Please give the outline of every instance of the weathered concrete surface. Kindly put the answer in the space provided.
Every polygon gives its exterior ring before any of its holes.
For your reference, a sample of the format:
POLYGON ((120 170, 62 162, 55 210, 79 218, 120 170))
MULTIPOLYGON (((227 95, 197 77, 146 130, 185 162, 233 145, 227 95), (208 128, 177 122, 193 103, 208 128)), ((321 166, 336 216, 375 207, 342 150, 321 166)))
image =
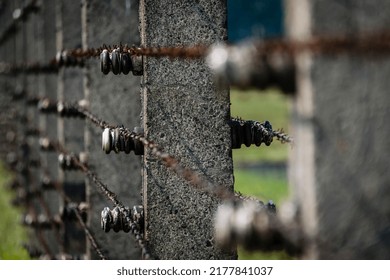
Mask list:
MULTIPOLYGON (((85 72, 84 86, 86 98, 90 101, 90 110, 102 119, 112 124, 121 124, 130 128, 141 125, 139 119, 141 108, 139 89, 140 78, 130 75, 114 75, 110 73, 106 76, 100 70, 100 61, 91 59, 85 72)), ((82 2, 83 16, 83 48, 99 47, 105 44, 110 45, 122 43, 139 45, 138 18, 138 1, 134 0, 128 1, 108 1, 88 0, 82 2)), ((87 144, 86 149, 90 155, 89 165, 125 205, 130 207, 141 204, 140 190, 141 186, 141 159, 133 153, 128 155, 124 153, 116 154, 112 152, 108 156, 101 150, 101 136, 102 130, 88 123, 87 128, 87 144)), ((139 259, 142 255, 131 234, 122 232, 116 233, 112 231, 105 233, 100 226, 100 214, 105 206, 114 207, 98 190, 92 182, 88 185, 87 200, 91 207, 88 222, 99 244, 103 247, 103 251, 112 259, 139 259)), ((88 252, 93 259, 98 258, 93 249, 89 247, 88 252)))
MULTIPOLYGON (((82 34, 81 33, 81 14, 80 3, 73 1, 56 0, 56 16, 57 38, 56 43, 57 51, 61 51, 65 49, 73 49, 77 47, 81 47, 82 34)), ((61 68, 58 73, 57 90, 57 99, 72 103, 83 99, 83 70, 77 67, 75 68, 61 68)), ((77 118, 57 118, 58 134, 58 138, 61 144, 69 151, 77 154, 84 151, 84 121, 77 118)), ((86 239, 84 231, 77 221, 71 221, 65 220, 63 228, 64 248, 65 253, 72 255, 83 255, 86 251, 86 239)), ((73 182, 77 186, 86 179, 80 171, 65 171, 59 170, 59 180, 64 183, 64 186, 71 186, 64 188, 65 194, 71 198, 74 202, 82 202, 86 200, 85 193, 85 188, 76 187, 72 187, 73 182)), ((59 206, 61 211, 66 206, 62 200, 59 206)), ((56 53, 52 53, 53 58, 56 53)))
MULTIPOLYGON (((195 170, 216 184, 225 185, 227 189, 233 189, 233 169, 231 155, 230 130, 228 124, 230 117, 229 89, 218 90, 213 82, 212 76, 204 61, 182 60, 144 57, 144 74, 142 84, 143 110, 143 124, 147 138, 155 141, 163 147, 165 151, 178 158, 183 165, 195 170)), ((144 158, 143 175, 143 188, 147 238, 150 242, 152 256, 161 259, 230 259, 236 257, 235 252, 223 252, 216 247, 213 240, 213 216, 219 201, 195 190, 148 152, 144 158)), ((226 40, 226 1, 183 1, 141 0, 140 7, 141 36, 142 46, 184 46, 200 44, 209 44, 226 40)))
MULTIPOLYGON (((294 104, 292 133, 297 144, 292 152, 290 175, 297 199, 301 207, 304 230, 316 239, 304 257, 326 259, 390 259, 390 177, 388 173, 389 163, 390 132, 387 123, 390 116, 389 106, 390 102, 389 90, 390 58, 386 56, 379 57, 348 55, 311 57, 304 54, 298 58, 298 92, 294 104)), ((386 1, 327 1, 323 0, 309 1, 305 0, 297 1, 287 1, 288 25, 292 37, 301 39, 312 34, 355 34, 386 30, 390 24, 390 3, 386 1)))

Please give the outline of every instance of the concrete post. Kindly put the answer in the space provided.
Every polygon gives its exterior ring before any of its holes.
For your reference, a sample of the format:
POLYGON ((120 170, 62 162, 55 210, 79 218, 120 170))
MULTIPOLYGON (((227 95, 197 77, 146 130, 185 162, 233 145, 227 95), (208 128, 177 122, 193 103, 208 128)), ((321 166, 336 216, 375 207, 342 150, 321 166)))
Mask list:
MULTIPOLYGON (((81 47, 81 16, 80 3, 74 1, 56 0, 57 28, 57 51, 81 47)), ((83 70, 77 67, 75 68, 60 68, 58 75, 57 86, 57 99, 72 103, 83 99, 83 70)), ((58 140, 68 151, 77 154, 84 151, 84 121, 77 118, 57 118, 58 134, 58 140)), ((68 220, 64 220, 63 235, 65 253, 75 256, 84 255, 86 250, 86 238, 83 230, 77 221, 68 220)), ((82 202, 86 200, 84 183, 85 177, 80 171, 67 171, 59 170, 59 180, 63 186, 65 194, 75 202, 82 202)), ((59 212, 66 206, 61 199, 59 212)))
MULTIPOLYGON (((22 159, 25 163, 27 169, 25 173, 26 185, 27 193, 37 188, 40 182, 41 172, 40 166, 38 167, 33 167, 28 164, 29 161, 33 159, 40 159, 38 138, 25 136, 28 127, 40 127, 40 116, 35 106, 30 106, 24 109, 26 113, 27 121, 22 132, 24 137, 24 149, 26 152, 26 157, 22 159)), ((32 13, 25 22, 20 22, 21 44, 22 48, 17 52, 23 59, 19 62, 36 61, 42 58, 42 53, 38 53, 39 41, 39 37, 37 27, 38 19, 38 15, 32 13)), ((43 87, 40 83, 38 75, 32 75, 22 74, 18 76, 19 81, 22 85, 23 90, 33 95, 41 96, 40 89, 43 87)), ((54 253, 54 244, 49 241, 50 235, 51 234, 41 228, 34 228, 35 237, 39 243, 39 247, 44 254, 48 254, 51 259, 54 253)), ((32 199, 27 202, 26 209, 26 213, 36 220, 37 220, 39 215, 45 215, 44 210, 39 200, 37 199, 32 199)), ((18 1, 20 5, 16 8, 20 8, 25 5, 24 1, 18 1)), ((22 106, 26 106, 24 103, 22 106)))
MULTIPOLYGON (((55 8, 55 1, 42 1, 39 13, 36 17, 35 37, 36 41, 36 54, 35 61, 48 61, 53 58, 56 51, 55 8)), ((47 97, 53 100, 57 98, 56 86, 57 84, 57 76, 53 74, 40 74, 37 76, 38 82, 38 87, 36 92, 32 92, 29 94, 37 95, 41 97, 47 97)), ((47 174, 52 180, 56 180, 58 176, 57 159, 56 153, 40 153, 41 168, 40 175, 42 179, 47 174)), ((59 210, 59 198, 58 193, 54 190, 43 192, 42 200, 46 208, 40 210, 46 215, 52 217, 58 214, 59 210)), ((40 114, 38 121, 38 128, 51 139, 57 139, 56 115, 50 115, 40 114)), ((54 254, 62 253, 63 249, 62 239, 59 230, 52 229, 45 232, 51 252, 54 254)), ((36 183, 38 188, 42 181, 36 183)))
MULTIPOLYGON (((390 225, 390 178, 388 174, 389 161, 390 133, 386 122, 390 117, 388 90, 390 86, 390 57, 358 56, 353 54, 312 56, 307 52, 297 57, 297 79, 298 91, 294 103, 291 135, 294 135, 296 144, 292 152, 290 163, 290 177, 302 215, 302 224, 307 235, 312 238, 313 242, 306 252, 305 258, 336 259, 389 259, 390 225)), ((356 1, 286 0, 287 21, 290 36, 298 40, 307 38, 313 34, 340 34, 351 35, 386 30, 390 24, 390 3, 384 0, 368 1, 356 1)))
MULTIPOLYGON (((12 125, 12 116, 15 116, 17 111, 16 108, 10 108, 12 98, 12 94, 15 89, 15 81, 14 77, 1 76, 0 79, 1 86, 0 113, 0 126, 2 135, 7 135, 7 132, 12 131, 15 133, 15 137, 17 137, 18 128, 12 125)), ((0 46, 1 61, 13 63, 16 58, 16 52, 15 48, 16 44, 16 40, 15 37, 3 42, 0 46)), ((2 35, 8 25, 12 21, 12 17, 13 3, 5 3, 1 6, 0 15, 0 32, 2 35)), ((10 149, 10 145, 13 144, 7 140, 7 137, 2 137, 1 140, 0 151, 1 159, 5 161, 10 150, 14 151, 16 149, 10 149)), ((16 148, 15 146, 12 148, 16 148)))
MULTIPOLYGON (((102 119, 112 124, 123 125, 130 128, 140 125, 139 117, 141 109, 139 93, 139 86, 140 78, 132 75, 114 75, 110 73, 106 76, 100 70, 99 60, 90 59, 84 74, 84 86, 85 98, 89 100, 91 111, 102 119)), ((83 48, 95 48, 104 45, 122 44, 139 45, 138 22, 138 0, 126 1, 117 0, 111 1, 85 0, 82 3, 83 48)), ((141 172, 140 157, 133 154, 113 153, 106 155, 101 149, 101 136, 102 130, 88 123, 86 134, 86 149, 89 154, 89 165, 127 207, 141 204, 140 190, 141 186, 141 172)), ((141 251, 130 234, 122 232, 116 233, 112 231, 105 233, 100 227, 100 214, 104 207, 109 206, 112 210, 113 206, 99 191, 91 181, 87 187, 87 200, 90 206, 90 215, 87 223, 94 233, 99 244, 110 259, 140 259, 141 251)), ((99 258, 90 246, 87 251, 91 259, 99 258)))
MULTIPOLYGON (((144 57, 144 74, 141 88, 143 103, 143 123, 146 137, 161 145, 165 151, 178 158, 183 165, 197 171, 216 184, 221 184, 233 190, 233 169, 231 155, 230 130, 228 123, 230 117, 229 90, 216 88, 209 70, 203 60, 174 60, 166 58, 158 58, 144 57)), ((213 238, 213 216, 219 201, 209 195, 196 191, 185 181, 167 168, 146 149, 143 168, 143 192, 146 236, 150 243, 152 256, 159 259, 229 259, 237 257, 235 252, 223 252, 215 246, 213 238)), ((178 1, 148 0, 140 0, 141 43, 143 47, 185 46, 201 44, 210 44, 227 40, 226 22, 226 1, 196 1, 182 0, 178 1)))

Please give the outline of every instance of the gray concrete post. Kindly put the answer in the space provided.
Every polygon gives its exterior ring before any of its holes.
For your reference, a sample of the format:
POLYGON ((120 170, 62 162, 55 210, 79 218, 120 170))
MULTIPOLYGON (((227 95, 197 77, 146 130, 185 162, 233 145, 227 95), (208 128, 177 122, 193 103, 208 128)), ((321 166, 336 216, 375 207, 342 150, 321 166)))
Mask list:
MULTIPOLYGON (((12 125, 12 116, 16 116, 17 111, 16 108, 9 108, 12 100, 12 94, 15 89, 15 81, 14 77, 1 76, 0 79, 1 86, 0 107, 0 127, 2 135, 4 135, 11 130, 15 133, 15 137, 17 138, 18 128, 12 125)), ((16 52, 15 48, 16 44, 16 40, 15 37, 3 42, 0 46, 0 51, 1 61, 5 62, 12 63, 16 60, 16 52)), ((8 25, 12 21, 12 17, 13 3, 4 3, 0 11, 0 32, 2 35, 8 25)), ((2 160, 6 161, 8 152, 13 151, 17 148, 14 145, 13 149, 9 149, 12 143, 7 140, 7 137, 2 137, 1 139, 2 143, 0 149, 0 155, 2 160)))
MULTIPOLYGON (((38 32, 38 17, 42 15, 31 14, 26 21, 20 23, 21 41, 21 45, 22 47, 18 53, 20 54, 22 58, 21 62, 37 61, 42 58, 42 54, 38 51, 40 40, 38 32)), ((24 140, 28 151, 23 159, 26 164, 27 161, 27 171, 25 175, 26 179, 26 190, 29 192, 37 188, 40 182, 41 172, 40 167, 33 167, 28 165, 28 162, 32 159, 40 159, 38 137, 29 137, 25 136, 24 140)), ((40 90, 42 87, 38 75, 32 75, 22 74, 18 76, 19 81, 26 92, 31 94, 41 96, 40 90)), ((50 241, 51 237, 49 232, 40 228, 34 228, 35 237, 39 242, 39 247, 44 254, 49 254, 50 258, 53 254, 54 244, 50 241)), ((27 122, 24 127, 23 134, 25 134, 28 127, 40 127, 40 117, 36 107, 34 106, 25 107, 27 122)), ((39 200, 37 199, 28 200, 26 207, 26 213, 37 220, 39 215, 45 215, 44 210, 39 200)), ((24 1, 19 1, 19 8, 25 5, 24 1)))
MULTIPOLYGON (((36 18, 36 56, 35 61, 39 61, 46 62, 52 59, 56 51, 55 8, 55 1, 42 1, 40 11, 36 18)), ((57 76, 53 74, 38 74, 38 85, 37 92, 30 93, 42 97, 47 97, 53 100, 57 98, 56 84, 57 82, 57 76)), ((41 168, 40 179, 47 175, 52 179, 56 180, 58 175, 57 160, 57 154, 52 152, 50 153, 40 153, 41 168)), ((59 194, 54 190, 43 192, 42 199, 48 208, 40 210, 47 216, 50 215, 51 218, 59 213, 59 194)), ((56 115, 50 115, 40 114, 38 128, 51 139, 57 139, 56 115)), ((62 238, 59 231, 54 229, 45 232, 52 254, 62 253, 62 238)), ((38 188, 42 181, 37 181, 38 188)))
MULTIPOLYGON (((82 35, 81 34, 81 16, 80 3, 73 1, 57 0, 56 4, 57 24, 57 51, 62 51, 68 49, 73 49, 81 46, 82 35)), ((83 70, 77 67, 66 68, 64 67, 59 69, 57 84, 57 99, 72 103, 80 100, 84 98, 83 89, 83 70)), ((58 136, 59 142, 70 152, 77 154, 84 151, 84 121, 77 118, 57 118, 58 136)), ((71 220, 64 220, 63 234, 64 242, 64 252, 71 255, 84 255, 86 250, 86 238, 83 230, 77 221, 71 220)), ((59 180, 63 186, 65 194, 75 202, 82 202, 86 200, 84 183, 85 177, 80 171, 67 171, 59 170, 59 180)), ((61 199, 59 207, 60 212, 66 206, 61 199)))
MULTIPOLYGON (((389 163, 390 132, 386 121, 390 118, 388 90, 390 86, 390 58, 386 56, 358 56, 353 54, 312 56, 308 53, 297 56, 297 79, 298 91, 294 103, 291 133, 294 137, 296 143, 290 159, 290 177, 296 198, 300 206, 302 223, 306 234, 314 240, 306 253, 305 258, 336 259, 390 259, 390 177, 388 173, 389 163)), ((339 34, 351 35, 388 30, 390 23, 390 3, 384 0, 368 1, 332 1, 286 0, 287 25, 291 37, 300 40, 315 34, 339 34)))
MULTIPOLYGON (((102 119, 112 124, 123 125, 130 128, 140 125, 139 117, 141 109, 139 93, 139 84, 140 78, 130 75, 114 75, 110 73, 106 76, 100 70, 100 61, 91 58, 88 62, 84 75, 84 86, 85 98, 89 100, 90 110, 102 119)), ((105 44, 110 45, 122 43, 139 45, 138 22, 138 1, 134 0, 128 1, 117 0, 113 1, 83 0, 82 5, 83 48, 96 48, 105 44)), ((126 206, 130 207, 141 204, 140 192, 141 184, 141 172, 140 157, 133 154, 113 153, 106 155, 101 149, 101 136, 102 130, 87 122, 86 141, 86 149, 89 154, 89 165, 126 206)), ((116 233, 112 231, 105 233, 100 227, 100 214, 104 207, 108 206, 112 209, 113 205, 99 192, 93 182, 89 182, 87 188, 87 200, 90 206, 90 214, 88 218, 88 224, 94 233, 99 244, 110 259, 140 259, 141 253, 132 236, 128 233, 120 232, 116 233)), ((90 246, 87 251, 91 259, 99 258, 90 246)))
MULTIPOLYGON (((228 123, 230 116, 229 90, 216 88, 209 70, 203 60, 184 60, 144 57, 144 72, 141 90, 143 102, 143 123, 146 137, 161 145, 165 151, 180 159, 181 164, 198 172, 217 185, 222 184, 233 191, 233 168, 231 154, 230 131, 228 123)), ((143 169, 143 192, 146 236, 150 243, 152 256, 161 259, 230 259, 236 257, 235 252, 223 252, 215 246, 213 238, 213 216, 220 201, 196 190, 166 167, 146 150, 143 169)), ((143 47, 186 46, 201 44, 210 44, 223 41, 227 39, 226 12, 226 1, 198 1, 180 0, 174 1, 152 0, 140 0, 141 43, 143 47)))

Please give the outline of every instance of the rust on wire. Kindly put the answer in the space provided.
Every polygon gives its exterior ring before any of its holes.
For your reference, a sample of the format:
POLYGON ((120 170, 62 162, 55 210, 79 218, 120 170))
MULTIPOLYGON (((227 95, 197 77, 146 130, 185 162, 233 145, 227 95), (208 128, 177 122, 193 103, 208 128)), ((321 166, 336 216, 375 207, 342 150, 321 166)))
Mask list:
MULTIPOLYGON (((89 179, 93 181, 100 191, 102 193, 123 213, 131 231, 142 250, 143 258, 146 259, 150 259, 151 255, 148 247, 147 242, 143 237, 140 226, 131 218, 131 214, 128 208, 118 199, 116 194, 109 189, 87 165, 79 160, 76 156, 72 154, 67 152, 59 143, 54 141, 50 141, 50 145, 54 147, 57 152, 66 156, 70 158, 71 164, 81 170, 89 179)), ((65 195, 62 190, 59 190, 60 194, 64 197, 65 201, 70 200, 65 195)), ((101 253, 99 247, 95 248, 100 257, 101 253)), ((92 233, 87 233, 87 237, 89 238, 93 237, 92 233)), ((91 240, 92 245, 97 244, 95 239, 94 241, 91 240)), ((97 119, 90 114, 89 116, 95 120, 97 119)), ((82 225, 85 231, 89 229, 82 225)))
MULTIPOLYGON (((241 194, 233 192, 224 186, 220 185, 215 185, 193 170, 184 166, 173 156, 163 151, 163 149, 156 143, 146 138, 143 133, 138 133, 122 126, 113 125, 109 124, 92 113, 84 106, 79 106, 75 105, 75 108, 91 122, 102 129, 110 129, 114 130, 119 128, 119 132, 123 137, 125 139, 131 138, 136 142, 141 142, 145 147, 149 149, 154 156, 160 160, 165 165, 191 184, 194 187, 199 190, 224 200, 229 199, 254 200, 254 198, 244 196, 241 194)), ((77 163, 78 159, 76 157, 72 157, 73 163, 79 166, 81 170, 97 184, 97 185, 110 200, 117 206, 118 201, 115 194, 109 191, 105 185, 98 180, 96 174, 90 171, 86 165, 77 163)), ((56 148, 62 153, 66 154, 61 148, 56 148)), ((260 200, 259 203, 263 203, 260 200)))
MULTIPOLYGON (((268 39, 249 42, 254 47, 255 51, 254 55, 263 59, 270 56, 273 61, 271 56, 277 54, 283 54, 288 61, 287 57, 292 57, 301 52, 309 51, 315 54, 319 54, 336 55, 346 53, 365 55, 381 55, 390 53, 390 31, 385 30, 380 32, 375 32, 350 35, 341 34, 323 35, 314 36, 304 41, 296 41, 289 39, 282 38, 278 39, 268 39)), ((84 67, 85 63, 85 59, 94 58, 99 58, 102 52, 106 50, 111 53, 115 50, 121 53, 126 53, 137 56, 162 57, 189 59, 197 59, 206 57, 212 49, 212 46, 207 45, 185 46, 172 46, 138 47, 119 44, 111 46, 104 45, 100 47, 85 49, 80 48, 64 50, 60 51, 56 56, 47 63, 33 62, 27 62, 20 64, 13 64, 0 62, 0 74, 37 73, 57 73, 60 67, 84 67)), ((227 45, 226 48, 234 48, 234 45, 227 45)), ((276 70, 280 70, 275 65, 276 70)))
MULTIPOLYGON (((259 40, 252 42, 255 46, 259 55, 267 55, 271 53, 283 53, 291 55, 295 55, 304 51, 310 51, 314 53, 333 54, 347 53, 372 54, 390 53, 390 30, 384 30, 376 32, 356 34, 336 34, 320 35, 314 36, 304 41, 298 41, 284 38, 259 40)), ((97 48, 83 49, 79 48, 71 50, 67 50, 68 55, 78 58, 98 58, 104 49, 110 52, 118 49, 123 53, 128 53, 132 55, 157 57, 183 58, 194 59, 203 58, 209 53, 210 45, 180 46, 169 46, 163 47, 159 46, 151 47, 140 47, 124 45, 104 45, 97 48)))
MULTIPOLYGON (((72 209, 79 223, 83 229, 87 237, 90 241, 92 246, 98 255, 102 260, 104 260, 108 259, 102 252, 99 245, 98 244, 91 231, 85 223, 81 214, 81 209, 78 207, 72 207, 72 209)), ((68 205, 77 205, 77 203, 74 203, 65 193, 60 183, 51 181, 49 177, 46 176, 43 181, 43 185, 50 185, 50 188, 54 188, 60 195, 64 202, 68 205)), ((64 149, 57 143, 55 142, 50 144, 51 146, 55 147, 57 151, 64 151, 64 149)))

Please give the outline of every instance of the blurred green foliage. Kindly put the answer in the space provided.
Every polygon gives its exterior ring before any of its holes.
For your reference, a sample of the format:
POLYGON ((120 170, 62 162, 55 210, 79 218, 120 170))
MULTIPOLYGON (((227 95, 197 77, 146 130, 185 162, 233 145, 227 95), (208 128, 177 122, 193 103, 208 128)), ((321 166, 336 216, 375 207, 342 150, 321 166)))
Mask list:
POLYGON ((12 191, 6 188, 7 183, 12 179, 10 173, 6 171, 4 167, 0 164, 0 237, 0 259, 7 260, 25 260, 30 258, 27 252, 22 246, 23 243, 27 242, 27 236, 26 229, 18 222, 20 221, 21 209, 11 207, 11 201, 14 195, 12 191))

